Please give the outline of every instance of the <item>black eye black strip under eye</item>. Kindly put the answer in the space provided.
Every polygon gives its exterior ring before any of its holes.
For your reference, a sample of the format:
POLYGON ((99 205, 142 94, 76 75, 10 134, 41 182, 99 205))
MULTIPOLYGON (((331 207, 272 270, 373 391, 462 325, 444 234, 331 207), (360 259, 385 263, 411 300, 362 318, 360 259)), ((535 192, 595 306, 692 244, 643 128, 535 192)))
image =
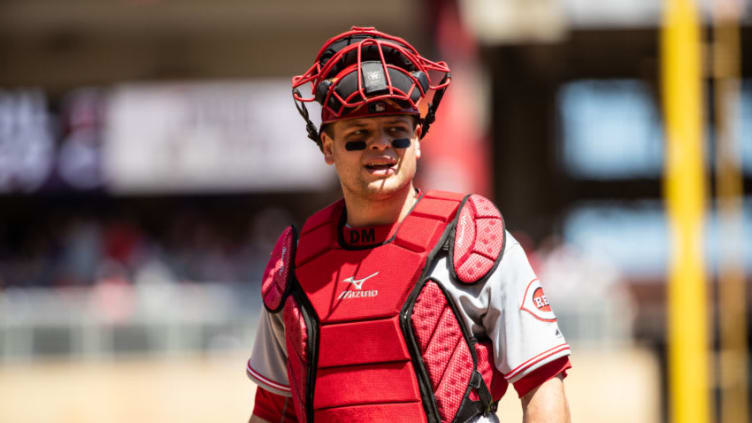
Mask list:
POLYGON ((408 138, 402 138, 398 139, 394 139, 392 142, 392 146, 395 148, 406 148, 410 146, 411 142, 412 141, 408 138))
POLYGON ((345 147, 347 151, 353 151, 362 150, 366 149, 366 143, 363 141, 350 141, 345 144, 345 147))

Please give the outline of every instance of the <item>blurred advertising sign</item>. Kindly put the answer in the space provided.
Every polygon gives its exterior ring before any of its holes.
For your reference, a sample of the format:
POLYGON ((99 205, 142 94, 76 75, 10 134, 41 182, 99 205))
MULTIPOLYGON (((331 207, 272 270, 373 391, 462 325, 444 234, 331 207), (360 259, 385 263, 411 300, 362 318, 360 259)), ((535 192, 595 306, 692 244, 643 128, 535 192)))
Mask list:
POLYGON ((143 84, 122 85, 113 90, 108 105, 103 150, 103 170, 108 189, 117 193, 169 192, 184 193, 305 190, 326 188, 333 180, 334 174, 324 162, 319 150, 306 136, 304 124, 293 104, 288 80, 271 79, 242 82, 143 84))
POLYGON ((47 109, 47 99, 42 90, 28 90, 0 91, 0 192, 34 192, 48 179, 54 162, 55 148, 52 127, 52 120, 47 109))
POLYGON ((473 33, 481 44, 508 44, 532 42, 558 42, 564 37, 566 29, 566 20, 564 4, 563 0, 460 0, 459 5, 461 14, 465 24, 473 33))
MULTIPOLYGON (((569 29, 644 28, 653 28, 660 25, 664 2, 655 0, 458 0, 464 22, 481 43, 489 45, 527 43, 544 43, 561 41, 569 29)), ((712 15, 713 0, 697 0, 697 5, 704 21, 709 22, 712 15)), ((742 16, 750 16, 752 9, 744 6, 745 0, 729 0, 730 7, 741 9, 742 16)))

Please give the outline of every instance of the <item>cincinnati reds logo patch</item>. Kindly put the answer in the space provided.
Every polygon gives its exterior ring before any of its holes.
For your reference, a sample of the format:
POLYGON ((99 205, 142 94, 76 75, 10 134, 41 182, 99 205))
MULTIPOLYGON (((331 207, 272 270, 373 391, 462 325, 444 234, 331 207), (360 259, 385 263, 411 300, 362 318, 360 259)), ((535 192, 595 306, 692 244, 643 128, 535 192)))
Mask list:
POLYGON ((544 293, 542 288, 537 288, 533 293, 533 302, 536 307, 540 310, 546 312, 552 312, 548 301, 544 293))
POLYGON ((520 309, 529 313, 538 320, 549 322, 553 322, 557 320, 551 308, 548 300, 538 279, 536 278, 531 281, 526 288, 520 309))

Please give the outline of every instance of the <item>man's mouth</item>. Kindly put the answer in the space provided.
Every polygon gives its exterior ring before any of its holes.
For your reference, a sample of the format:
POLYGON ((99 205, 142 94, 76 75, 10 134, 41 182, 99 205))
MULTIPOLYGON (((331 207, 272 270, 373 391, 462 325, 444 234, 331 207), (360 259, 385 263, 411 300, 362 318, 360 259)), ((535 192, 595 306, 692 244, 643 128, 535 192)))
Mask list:
POLYGON ((385 163, 383 164, 368 164, 367 163, 366 168, 370 170, 383 170, 393 168, 394 164, 385 163))
POLYGON ((390 171, 394 171, 397 164, 397 160, 379 160, 375 161, 372 161, 365 164, 365 168, 372 173, 381 173, 390 171))

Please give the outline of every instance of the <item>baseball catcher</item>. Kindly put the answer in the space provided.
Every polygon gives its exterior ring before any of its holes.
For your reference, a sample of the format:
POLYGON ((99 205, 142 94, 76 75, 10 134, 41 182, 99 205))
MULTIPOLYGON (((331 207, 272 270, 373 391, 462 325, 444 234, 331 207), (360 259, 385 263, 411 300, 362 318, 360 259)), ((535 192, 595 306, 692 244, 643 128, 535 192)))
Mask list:
POLYGON ((491 201, 477 194, 421 190, 412 183, 421 153, 421 142, 434 120, 441 100, 452 79, 447 63, 429 61, 405 40, 370 28, 355 27, 323 44, 312 66, 304 73, 291 79, 294 102, 306 124, 307 136, 319 146, 326 164, 335 166, 344 198, 308 217, 301 229, 291 226, 284 230, 273 250, 262 280, 263 311, 246 374, 258 385, 251 422, 459 422, 496 421, 496 405, 511 383, 520 397, 526 422, 569 422, 569 412, 562 383, 568 369, 570 349, 559 330, 556 319, 520 244, 507 232, 500 212, 491 201), (321 104, 321 129, 310 120, 306 104, 315 101, 321 104))

